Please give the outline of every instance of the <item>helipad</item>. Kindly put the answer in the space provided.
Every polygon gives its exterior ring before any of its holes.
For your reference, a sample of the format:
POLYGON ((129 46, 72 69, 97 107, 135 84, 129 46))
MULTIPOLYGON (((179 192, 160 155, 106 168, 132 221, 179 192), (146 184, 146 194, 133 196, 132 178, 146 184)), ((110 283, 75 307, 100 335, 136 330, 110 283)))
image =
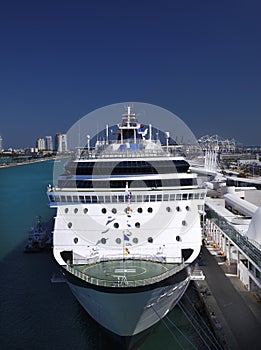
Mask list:
POLYGON ((98 285, 111 286, 124 286, 118 284, 121 283, 125 286, 132 286, 152 284, 174 274, 183 268, 184 268, 184 264, 171 264, 153 261, 137 260, 125 259, 127 260, 122 260, 104 261, 93 264, 87 264, 67 266, 65 267, 69 272, 90 283, 98 285))

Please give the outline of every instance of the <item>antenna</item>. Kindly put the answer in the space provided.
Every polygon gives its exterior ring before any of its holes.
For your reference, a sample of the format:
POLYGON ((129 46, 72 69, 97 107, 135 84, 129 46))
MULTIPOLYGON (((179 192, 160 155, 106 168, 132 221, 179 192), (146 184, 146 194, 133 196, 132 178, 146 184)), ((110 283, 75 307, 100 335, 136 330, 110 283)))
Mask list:
POLYGON ((88 133, 87 138, 87 147, 89 153, 90 150, 90 136, 88 133))
POLYGON ((78 147, 80 147, 80 121, 78 124, 78 147))
POLYGON ((108 124, 106 124, 106 145, 110 144, 109 143, 109 133, 108 124))
POLYGON ((169 143, 170 132, 166 131, 168 132, 165 132, 166 140, 167 151, 168 151, 169 143))

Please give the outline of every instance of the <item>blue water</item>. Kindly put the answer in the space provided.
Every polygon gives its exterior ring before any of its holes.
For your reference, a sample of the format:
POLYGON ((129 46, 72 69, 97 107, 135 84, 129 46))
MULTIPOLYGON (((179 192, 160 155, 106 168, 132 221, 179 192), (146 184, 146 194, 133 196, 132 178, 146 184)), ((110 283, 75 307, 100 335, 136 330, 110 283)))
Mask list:
MULTIPOLYGON (((88 316, 73 296, 65 283, 51 283, 52 273, 59 274, 59 269, 52 256, 52 252, 48 252, 33 254, 24 254, 23 250, 29 229, 34 225, 37 216, 41 215, 44 221, 50 220, 55 214, 55 210, 49 208, 46 193, 46 186, 52 182, 53 161, 43 162, 0 169, 0 242, 1 246, 0 257, 0 346, 2 350, 23 349, 51 350, 88 349, 92 350, 109 349, 124 349, 157 350, 161 348, 165 350, 206 348, 178 307, 170 314, 170 318, 180 329, 184 336, 175 330, 167 320, 167 325, 161 322, 155 327, 137 337, 126 339, 114 336, 106 331, 88 316)), ((188 292, 193 294, 193 289, 188 292)))

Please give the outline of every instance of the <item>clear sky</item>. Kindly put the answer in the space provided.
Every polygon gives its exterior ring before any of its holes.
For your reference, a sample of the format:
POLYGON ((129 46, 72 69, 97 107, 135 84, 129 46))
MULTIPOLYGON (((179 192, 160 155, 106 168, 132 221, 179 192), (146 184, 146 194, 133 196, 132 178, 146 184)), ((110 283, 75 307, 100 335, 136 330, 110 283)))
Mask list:
POLYGON ((191 129, 197 137, 216 134, 226 138, 234 138, 243 144, 261 145, 261 2, 257 0, 118 0, 57 0, 1 0, 0 5, 0 133, 4 140, 4 148, 34 146, 36 138, 67 131, 78 119, 95 109, 113 103, 135 101, 150 103, 166 108, 180 117, 191 129))

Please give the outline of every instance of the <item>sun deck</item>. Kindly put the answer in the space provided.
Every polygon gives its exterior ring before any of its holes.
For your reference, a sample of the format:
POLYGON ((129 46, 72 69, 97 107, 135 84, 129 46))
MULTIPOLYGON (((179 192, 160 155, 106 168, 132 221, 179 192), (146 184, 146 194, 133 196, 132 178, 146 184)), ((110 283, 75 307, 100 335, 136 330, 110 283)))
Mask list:
POLYGON ((185 264, 175 264, 161 263, 153 261, 135 260, 117 260, 100 262, 93 264, 70 265, 63 266, 67 271, 85 281, 89 283, 101 286, 114 287, 133 287, 149 285, 160 281, 176 273, 184 268, 185 264))

